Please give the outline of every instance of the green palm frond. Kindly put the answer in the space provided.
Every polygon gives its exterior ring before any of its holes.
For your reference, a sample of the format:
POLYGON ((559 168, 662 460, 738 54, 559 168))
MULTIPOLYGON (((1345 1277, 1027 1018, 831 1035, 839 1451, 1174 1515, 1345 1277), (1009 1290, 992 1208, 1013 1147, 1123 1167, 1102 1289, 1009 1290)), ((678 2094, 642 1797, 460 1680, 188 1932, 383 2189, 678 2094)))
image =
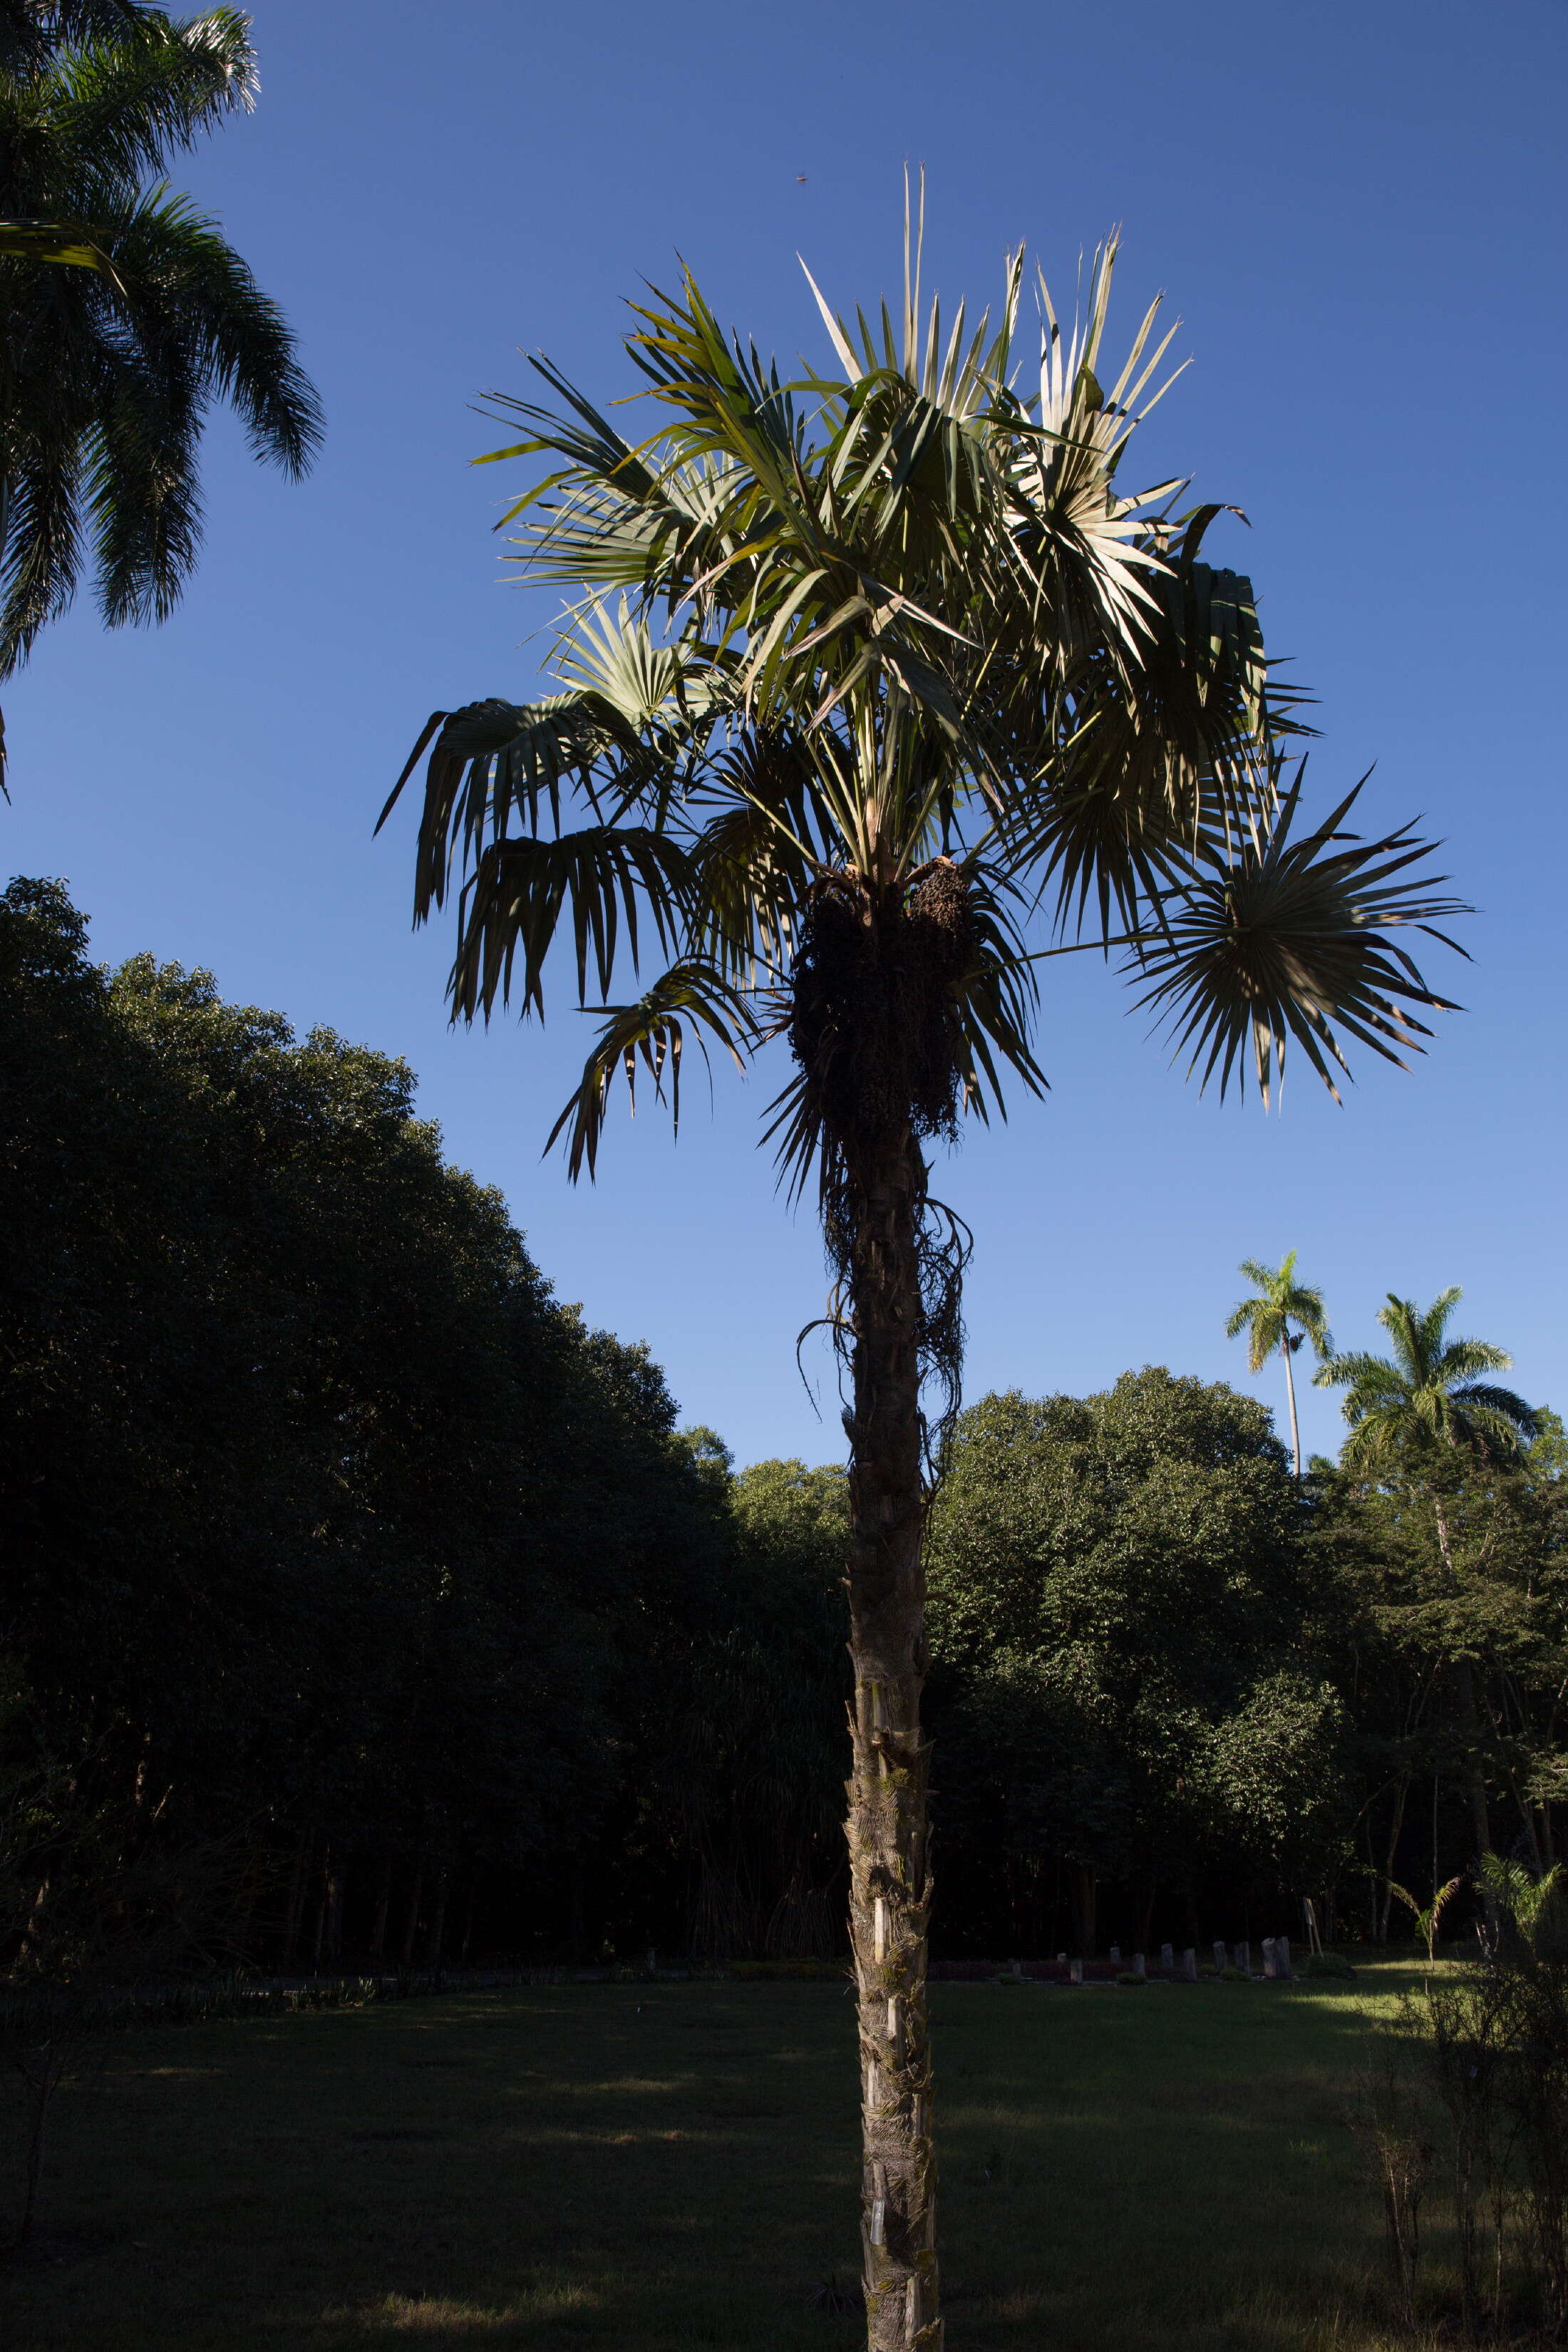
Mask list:
POLYGON ((443 904, 455 861, 478 864, 516 824, 532 832, 547 820, 559 830, 564 797, 574 784, 587 788, 597 762, 616 750, 634 759, 641 747, 634 730, 623 725, 619 713, 597 696, 576 691, 521 706, 493 698, 450 713, 437 712, 427 720, 376 823, 381 830, 424 751, 429 747, 416 889, 416 921, 443 904))
POLYGON ((247 16, 227 5, 179 24, 157 10, 83 4, 46 10, 23 0, 0 25, 0 146, 6 157, 8 229, 1 234, 0 430, 6 455, 0 512, 0 676, 24 662, 40 629, 67 607, 90 562, 104 620, 110 625, 160 620, 174 607, 195 564, 202 530, 197 456, 205 416, 216 401, 234 407, 255 455, 294 477, 306 470, 322 436, 321 413, 282 316, 215 225, 163 182, 170 159, 255 95, 255 59, 247 16))
POLYGON ((34 74, 46 68, 62 47, 135 37, 152 30, 142 0, 0 0, 0 73, 34 74))
POLYGON ((606 1001, 622 932, 634 971, 638 963, 639 912, 655 928, 661 949, 668 950, 689 878, 689 861, 680 845, 655 829, 637 826, 592 826, 552 836, 527 835, 503 838, 486 847, 460 897, 458 944, 453 975, 454 1013, 465 1018, 490 1014, 499 996, 504 1003, 511 996, 514 965, 521 959, 516 989, 522 1011, 542 1013, 544 964, 563 919, 570 922, 580 1004, 588 999, 590 962, 600 1001, 606 1001))
POLYGON ((1510 1460, 1538 1431, 1541 1417, 1517 1392, 1479 1376, 1511 1368, 1511 1359, 1504 1349, 1476 1339, 1447 1340, 1447 1329, 1463 1292, 1451 1285, 1426 1309, 1392 1293, 1377 1317, 1394 1343, 1392 1359, 1360 1351, 1329 1359, 1316 1375, 1318 1385, 1343 1388, 1342 1413, 1351 1429, 1342 1451, 1348 1465, 1372 1477, 1416 1465, 1441 1448, 1487 1460, 1510 1460))
POLYGON ((180 24, 149 14, 131 37, 109 36, 61 52, 54 67, 58 126, 63 141, 97 173, 124 185, 161 176, 172 153, 190 148, 227 112, 253 108, 258 89, 257 62, 247 15, 226 5, 180 24))
POLYGON ((1418 1931, 1426 1944, 1429 1963, 1435 1959, 1436 1945, 1442 1916, 1448 1904, 1466 1884, 1461 1875, 1453 1877, 1436 1892, 1430 1903, 1424 1906, 1405 1888, 1396 1882, 1388 1881, 1389 1891, 1411 1910, 1418 1931))
POLYGON ((1156 1011, 1205 1086, 1217 1073, 1222 1095, 1233 1074, 1244 1088, 1248 1062, 1266 1107, 1276 1073, 1282 1081, 1288 1044, 1296 1042, 1336 1100, 1340 1097, 1330 1064, 1349 1070, 1335 1029, 1398 1066, 1429 1032, 1407 1008, 1456 1009, 1430 989, 1410 956, 1389 934, 1413 926, 1453 947, 1435 923, 1467 910, 1459 901, 1432 897, 1429 879, 1399 879, 1426 849, 1407 831, 1344 847, 1343 823, 1363 786, 1359 785, 1310 835, 1292 839, 1305 761, 1267 828, 1251 828, 1232 843, 1210 833, 1196 845, 1193 879, 1165 900, 1165 935, 1135 950, 1124 969, 1150 984, 1137 1001, 1156 1011))
POLYGON ((626 1079, 629 1107, 634 1110, 638 1064, 646 1070, 659 1101, 668 1099, 674 1129, 679 1132, 682 1059, 687 1036, 691 1035, 708 1064, 707 1037, 714 1039, 742 1068, 758 1036, 753 1010, 721 971, 693 960, 675 962, 636 1003, 608 1007, 578 1088, 555 1122, 545 1147, 547 1151, 564 1135, 570 1176, 594 1172, 611 1092, 617 1074, 626 1079))
POLYGON ((1564 1915, 1568 1881, 1562 1864, 1555 1864, 1536 1878, 1518 1861, 1489 1851, 1479 1858, 1477 1875, 1481 1889, 1535 1959, 1560 1966, 1568 1956, 1568 1918, 1564 1915))
POLYGON ((1357 1351, 1330 1358, 1314 1376, 1316 1385, 1327 1387, 1350 1385, 1371 1404, 1395 1402, 1408 1396, 1414 1385, 1399 1367, 1384 1359, 1357 1351))
POLYGON ((95 238, 95 232, 89 225, 27 220, 0 220, 0 257, 90 268, 113 275, 113 265, 95 238))
POLYGON ((1277 1270, 1254 1258, 1242 1261, 1237 1271, 1256 1286, 1256 1295, 1238 1303, 1226 1321, 1226 1337, 1233 1339, 1248 1333, 1248 1370, 1257 1375, 1269 1357, 1283 1345, 1294 1352, 1306 1339, 1320 1360, 1332 1357, 1333 1345, 1322 1294, 1317 1287, 1297 1281, 1295 1273, 1297 1252, 1291 1250, 1277 1270))

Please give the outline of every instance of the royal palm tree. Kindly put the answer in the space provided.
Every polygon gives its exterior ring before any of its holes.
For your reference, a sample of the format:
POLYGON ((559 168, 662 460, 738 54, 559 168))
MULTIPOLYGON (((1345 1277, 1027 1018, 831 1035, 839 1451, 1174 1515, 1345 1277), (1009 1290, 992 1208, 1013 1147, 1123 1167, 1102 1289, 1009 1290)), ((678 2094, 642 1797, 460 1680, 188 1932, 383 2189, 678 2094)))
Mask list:
POLYGON ((214 224, 162 184, 170 159, 232 110, 251 106, 258 85, 247 17, 227 5, 183 22, 111 0, 85 0, 59 8, 5 0, 0 11, 0 677, 22 664, 41 628, 72 600, 89 550, 103 617, 110 625, 164 618, 194 566, 201 530, 197 457, 205 412, 219 398, 237 409, 256 455, 300 475, 320 440, 320 412, 281 314, 214 224))
POLYGON ((1147 314, 1122 367, 1101 376, 1113 245, 1094 260, 1084 325, 1064 334, 1043 287, 1039 371, 1026 394, 1015 382, 1022 254, 1009 259, 999 320, 971 326, 921 299, 918 240, 907 238, 903 303, 850 327, 818 298, 835 364, 791 381, 718 322, 692 278, 637 307, 626 344, 653 411, 635 443, 547 360, 533 362, 552 399, 500 403, 525 435, 495 457, 542 459, 542 474, 510 508, 531 577, 571 592, 554 656, 559 689, 529 705, 492 699, 430 719, 403 775, 430 749, 419 837, 416 920, 457 897, 453 1017, 486 1016, 509 996, 538 1014, 556 941, 604 1015, 578 1088, 556 1124, 573 1177, 593 1169, 616 1076, 649 1081, 679 1118, 682 1058, 694 1044, 746 1061, 775 1041, 794 1057, 767 1125, 788 1187, 815 1183, 833 1284, 826 1317, 847 1381, 853 1700, 848 1837, 863 2102, 862 2234, 869 2344, 883 2352, 939 2344, 925 1962, 929 1900, 921 1549, 931 1465, 957 1392, 966 1228, 929 1191, 928 1151, 1003 1108, 1003 1077, 1042 1090, 1031 1037, 1040 959, 1080 945, 1126 950, 1126 971, 1205 1077, 1241 1080, 1246 1057, 1266 1098, 1289 1041, 1329 1079, 1341 1031, 1394 1059, 1436 998, 1388 934, 1444 909, 1408 872, 1422 848, 1406 831, 1370 845, 1344 835, 1348 803, 1304 826, 1247 582, 1201 553, 1215 506, 1175 511, 1180 485, 1124 496, 1116 473, 1166 348, 1147 314), (640 994, 609 1003, 614 976, 654 940, 665 968, 640 994), (1043 904, 1067 936, 1031 950, 1025 933, 1043 904))
MULTIPOLYGON (((1451 1580, 1457 1576, 1445 1493, 1446 1477, 1457 1469, 1508 1465, 1538 1430, 1538 1414, 1518 1393, 1488 1377, 1512 1369, 1509 1352, 1483 1340, 1447 1338, 1447 1328, 1463 1291, 1457 1285, 1443 1291, 1426 1310, 1391 1293, 1377 1318, 1394 1343, 1391 1359, 1361 1352, 1329 1359, 1315 1375, 1316 1385, 1344 1388, 1342 1410, 1350 1428, 1341 1456, 1348 1470, 1371 1482, 1400 1477, 1426 1496, 1433 1510, 1441 1559, 1451 1580)), ((1456 1686, 1468 1759, 1467 1775, 1473 1830, 1479 1857, 1489 1852, 1490 1835, 1472 1664, 1462 1654, 1456 1659, 1456 1686)))
POLYGON ((1296 1479, 1302 1477, 1302 1462, 1292 1364, 1293 1355, 1309 1339, 1320 1361, 1332 1354, 1332 1346, 1321 1292, 1295 1279, 1296 1251, 1289 1252, 1276 1271, 1252 1258, 1242 1262, 1238 1269, 1256 1287, 1255 1296, 1239 1302, 1226 1321, 1226 1334, 1233 1339, 1245 1330, 1248 1337, 1248 1370, 1257 1376, 1278 1347, 1285 1365, 1296 1479))

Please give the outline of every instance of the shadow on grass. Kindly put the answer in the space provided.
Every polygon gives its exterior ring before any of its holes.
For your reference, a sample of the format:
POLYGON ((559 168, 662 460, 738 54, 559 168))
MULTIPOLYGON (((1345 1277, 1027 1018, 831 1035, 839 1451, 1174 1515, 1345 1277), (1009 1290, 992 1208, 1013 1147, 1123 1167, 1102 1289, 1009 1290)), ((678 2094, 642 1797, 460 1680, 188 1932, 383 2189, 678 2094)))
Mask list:
MULTIPOLYGON (((813 2289, 856 2274, 854 2012, 837 1987, 782 1984, 510 1990, 344 2015, 127 2035, 94 2118, 58 2180, 61 2229, 101 2228, 114 2242, 99 2258, 5 2284, 10 2352, 846 2352, 864 2339, 859 2316, 811 2308, 813 2289)), ((1085 2352, 1127 2339, 1144 2352, 1384 2352, 1375 2307, 1382 2223, 1340 2116, 1368 2027, 1423 1970, 1378 1970, 1346 1986, 1200 1986, 1138 1995, 939 1986, 934 1996, 943 2256, 956 2352, 1085 2352)))

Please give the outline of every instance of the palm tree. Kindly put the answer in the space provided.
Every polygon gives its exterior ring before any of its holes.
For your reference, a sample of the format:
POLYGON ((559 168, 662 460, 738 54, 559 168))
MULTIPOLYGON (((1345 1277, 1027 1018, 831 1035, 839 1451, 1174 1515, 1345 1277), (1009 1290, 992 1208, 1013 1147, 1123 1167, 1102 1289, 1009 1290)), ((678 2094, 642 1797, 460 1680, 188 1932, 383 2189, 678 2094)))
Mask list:
MULTIPOLYGON (((1444 1491, 1444 1474, 1465 1464, 1482 1466, 1510 1464, 1538 1430, 1538 1414, 1518 1393, 1486 1376, 1511 1369, 1511 1356, 1490 1342, 1447 1337, 1447 1327, 1463 1291, 1456 1285, 1443 1291, 1426 1311, 1391 1293, 1377 1318, 1394 1343, 1392 1359, 1360 1352, 1329 1359, 1315 1375, 1316 1385, 1344 1388, 1342 1410, 1350 1428, 1341 1456, 1347 1469, 1371 1481, 1394 1476, 1405 1478, 1431 1502, 1442 1561, 1451 1580, 1456 1572, 1444 1491)), ((1467 1754, 1472 1829, 1479 1856, 1490 1851, 1490 1833, 1471 1662, 1462 1654, 1456 1661, 1457 1691, 1467 1754)))
POLYGON ((1256 1295, 1239 1303, 1227 1319, 1225 1334, 1231 1339, 1248 1332, 1248 1371, 1257 1376, 1277 1346, 1284 1357, 1296 1479, 1302 1477, 1302 1461, 1292 1366, 1293 1354, 1309 1339, 1320 1361, 1333 1352, 1321 1292, 1295 1280, 1296 1251, 1289 1252, 1277 1271, 1254 1259, 1243 1261, 1238 1269, 1256 1287, 1256 1295), (1292 1333, 1291 1324, 1301 1327, 1292 1333))
POLYGON ((0 71, 45 62, 65 47, 119 37, 134 31, 151 14, 141 0, 0 0, 0 71))
POLYGON ((1114 244, 1095 257, 1085 324, 1064 335, 1044 289, 1037 389, 1014 388, 1022 254, 1010 257, 998 323, 921 300, 918 239, 908 235, 902 306, 850 327, 817 297, 837 364, 792 381, 719 324, 692 278, 637 307, 626 344, 655 413, 635 444, 546 359, 534 361, 552 403, 501 402, 524 436, 494 457, 542 459, 543 476, 510 507, 531 576, 571 592, 554 659, 560 689, 530 705, 490 699, 428 720, 392 799, 430 747, 417 860, 416 920, 456 897, 453 1017, 486 1016, 509 995, 539 1014, 555 942, 604 1015, 579 1086, 555 1125, 573 1176, 593 1169, 615 1080, 645 1077, 679 1118, 683 1057, 713 1045, 742 1065, 775 1041, 794 1057, 766 1128, 792 1192, 814 1181, 833 1284, 826 1317, 848 1388, 853 1764, 847 1827, 863 2101, 862 2237, 869 2345, 883 2352, 939 2344, 925 1967, 928 1906, 922 1546, 931 1467, 957 1399, 967 1229, 929 1190, 928 1150, 1002 1108, 1005 1075, 1033 1095, 1046 1085, 1031 1044, 1040 958, 1079 947, 1127 948, 1126 971, 1207 1078, 1242 1080, 1246 1046, 1264 1097, 1291 1040, 1326 1079, 1341 1052, 1331 1024, 1393 1059, 1435 998, 1387 934, 1445 910, 1409 873, 1413 836, 1348 844, 1342 807, 1295 834, 1302 781, 1283 776, 1281 699, 1271 693, 1249 583, 1202 557, 1212 505, 1174 513, 1176 485, 1124 496, 1115 476, 1164 350, 1147 314, 1123 366, 1100 377, 1114 244), (610 1003, 614 975, 653 939, 665 968, 640 994, 610 1003), (1031 950, 1025 930, 1047 896, 1065 937, 1031 950))
POLYGON ((283 318, 214 224, 162 183, 169 160, 233 110, 253 104, 257 77, 247 17, 226 5, 182 23, 120 0, 80 0, 62 7, 0 0, 0 677, 22 664, 40 629, 72 601, 89 546, 103 617, 110 625, 166 617, 194 565, 201 530, 197 457, 205 414, 216 398, 238 410, 255 454, 299 476, 320 441, 321 414, 283 318))
POLYGON ((1416 1471, 1447 1455, 1466 1454, 1479 1462, 1511 1462, 1538 1428, 1538 1414, 1517 1393, 1483 1377, 1511 1369, 1512 1358, 1502 1349, 1478 1339, 1447 1339, 1447 1325, 1463 1293, 1458 1285, 1444 1290, 1426 1311, 1391 1293, 1376 1318, 1393 1340, 1393 1359, 1357 1353, 1330 1357, 1315 1376, 1315 1385, 1345 1388, 1342 1409, 1350 1429, 1342 1454, 1347 1467, 1366 1476, 1416 1471))

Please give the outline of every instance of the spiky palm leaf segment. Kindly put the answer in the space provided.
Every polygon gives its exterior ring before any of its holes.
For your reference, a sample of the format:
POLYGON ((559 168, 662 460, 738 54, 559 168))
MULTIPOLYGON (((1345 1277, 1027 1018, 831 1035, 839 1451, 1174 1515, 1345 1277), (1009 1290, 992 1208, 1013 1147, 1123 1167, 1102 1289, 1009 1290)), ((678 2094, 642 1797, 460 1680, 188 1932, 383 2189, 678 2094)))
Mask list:
POLYGON ((1447 1288, 1426 1309, 1391 1294, 1377 1318, 1394 1343, 1392 1359, 1357 1352, 1332 1358, 1314 1375, 1318 1385, 1345 1389, 1341 1409, 1351 1429, 1342 1452, 1346 1466, 1373 1478, 1402 1469, 1415 1470, 1441 1451, 1465 1453, 1482 1462, 1509 1462, 1538 1431, 1538 1414, 1520 1395, 1487 1376, 1511 1369, 1511 1356, 1490 1342, 1447 1337, 1447 1328, 1462 1293, 1458 1286, 1447 1288))
POLYGON ((817 1168, 828 1197, 896 1129, 936 1136, 1003 1108, 1003 1079, 1042 1088, 1033 1040, 1040 959, 1080 946, 1114 948, 1207 1077, 1255 1076, 1266 1100, 1294 1040, 1327 1082, 1343 1057, 1336 1030, 1393 1060, 1425 1034, 1412 1009, 1441 1005, 1397 940, 1458 909, 1409 873, 1423 846, 1405 832, 1367 844, 1342 831, 1350 800, 1314 829, 1297 825, 1300 775, 1286 786, 1282 744, 1299 728, 1268 674, 1250 582, 1203 555, 1215 505, 1177 511, 1181 482, 1126 495, 1118 479, 1132 430, 1164 387, 1154 305, 1113 375, 1102 359, 1116 241, 1096 254, 1083 320, 1064 332, 1041 279, 1038 370, 1019 381, 1021 253, 1009 258, 998 323, 921 302, 918 239, 907 240, 902 315, 845 322, 817 296, 837 365, 792 379, 720 326, 692 278, 637 306, 626 345, 651 409, 647 436, 631 439, 544 358, 533 361, 553 404, 500 401, 528 430, 490 459, 541 459, 543 475, 508 510, 530 579, 571 592, 554 662, 561 690, 530 706, 492 699, 430 719, 387 808, 429 747, 417 867, 416 919, 457 897, 454 1016, 485 1016, 510 995, 542 1014, 551 950, 570 937, 579 1003, 604 1007, 581 1084, 558 1122, 573 1176, 593 1169, 616 1076, 647 1076, 679 1118, 681 1057, 692 1040, 746 1060, 771 1036, 787 1035, 798 1062, 770 1129, 793 1186, 817 1168), (608 1002, 622 956, 635 965, 652 934, 666 967, 642 993, 608 1002), (1031 950, 1027 932, 1042 912, 1057 943, 1031 950))
POLYGON ((96 566, 101 614, 110 625, 161 619, 171 610, 195 561, 201 522, 197 457, 204 418, 215 399, 236 407, 255 454, 296 475, 307 467, 321 436, 321 414, 283 318, 214 224, 162 184, 172 157, 231 111, 253 104, 258 79, 247 16, 228 5, 184 21, 124 0, 71 0, 58 6, 0 0, 0 677, 23 663, 40 629, 69 604, 89 560, 96 566))

